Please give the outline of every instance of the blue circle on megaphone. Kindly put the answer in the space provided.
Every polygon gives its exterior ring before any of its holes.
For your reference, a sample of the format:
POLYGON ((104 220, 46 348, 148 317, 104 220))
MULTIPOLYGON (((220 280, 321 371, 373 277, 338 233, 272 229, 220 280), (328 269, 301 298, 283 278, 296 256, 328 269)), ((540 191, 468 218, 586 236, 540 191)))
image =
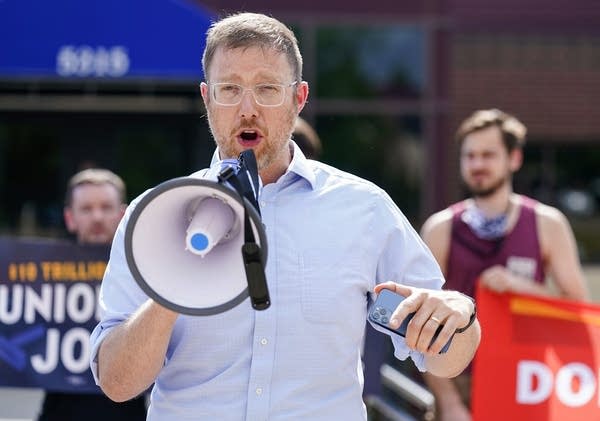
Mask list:
POLYGON ((196 250, 198 251, 202 251, 206 249, 208 247, 209 241, 206 235, 200 233, 196 233, 191 237, 190 242, 191 246, 196 250))

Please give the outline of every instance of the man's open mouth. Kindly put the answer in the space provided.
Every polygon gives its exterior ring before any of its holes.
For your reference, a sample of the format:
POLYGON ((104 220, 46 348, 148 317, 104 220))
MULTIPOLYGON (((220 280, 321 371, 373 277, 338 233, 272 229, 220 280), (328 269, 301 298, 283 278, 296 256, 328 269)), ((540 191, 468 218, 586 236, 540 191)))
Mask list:
POLYGON ((258 137, 258 133, 255 131, 243 131, 240 135, 241 139, 245 141, 253 141, 257 140, 258 137))

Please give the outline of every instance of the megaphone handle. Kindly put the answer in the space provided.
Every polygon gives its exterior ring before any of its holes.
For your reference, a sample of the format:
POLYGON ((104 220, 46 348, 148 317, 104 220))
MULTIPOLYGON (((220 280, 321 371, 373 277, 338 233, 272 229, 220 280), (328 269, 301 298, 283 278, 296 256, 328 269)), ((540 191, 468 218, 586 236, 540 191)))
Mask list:
POLYGON ((270 300, 264 269, 262 262, 261 249, 256 243, 245 243, 242 247, 242 252, 246 274, 248 285, 249 295, 251 299, 252 307, 256 310, 262 310, 267 309, 270 305, 270 300))

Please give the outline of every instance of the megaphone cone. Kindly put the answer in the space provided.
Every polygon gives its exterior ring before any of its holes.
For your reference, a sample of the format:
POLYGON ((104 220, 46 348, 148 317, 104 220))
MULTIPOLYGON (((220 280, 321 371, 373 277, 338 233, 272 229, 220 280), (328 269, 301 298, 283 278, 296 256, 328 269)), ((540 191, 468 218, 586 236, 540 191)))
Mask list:
POLYGON ((157 186, 141 199, 131 213, 125 232, 125 251, 127 262, 135 280, 147 295, 166 307, 183 314, 196 315, 210 315, 225 311, 239 304, 248 297, 248 285, 245 266, 241 250, 245 243, 243 226, 246 212, 257 244, 262 250, 261 259, 262 267, 266 264, 267 249, 266 235, 260 217, 254 208, 248 204, 244 205, 240 196, 235 190, 213 181, 183 177, 167 181, 157 186))

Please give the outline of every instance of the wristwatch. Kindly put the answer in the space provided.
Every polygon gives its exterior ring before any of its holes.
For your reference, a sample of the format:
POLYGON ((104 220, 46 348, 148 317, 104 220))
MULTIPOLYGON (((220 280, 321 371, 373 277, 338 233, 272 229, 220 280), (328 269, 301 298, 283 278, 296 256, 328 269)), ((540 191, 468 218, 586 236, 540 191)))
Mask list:
POLYGON ((473 304, 473 313, 472 313, 468 322, 466 326, 462 327, 463 328, 456 329, 455 333, 462 333, 468 329, 474 322, 476 318, 477 310, 475 300, 471 297, 465 294, 458 292, 462 295, 470 300, 473 304))

